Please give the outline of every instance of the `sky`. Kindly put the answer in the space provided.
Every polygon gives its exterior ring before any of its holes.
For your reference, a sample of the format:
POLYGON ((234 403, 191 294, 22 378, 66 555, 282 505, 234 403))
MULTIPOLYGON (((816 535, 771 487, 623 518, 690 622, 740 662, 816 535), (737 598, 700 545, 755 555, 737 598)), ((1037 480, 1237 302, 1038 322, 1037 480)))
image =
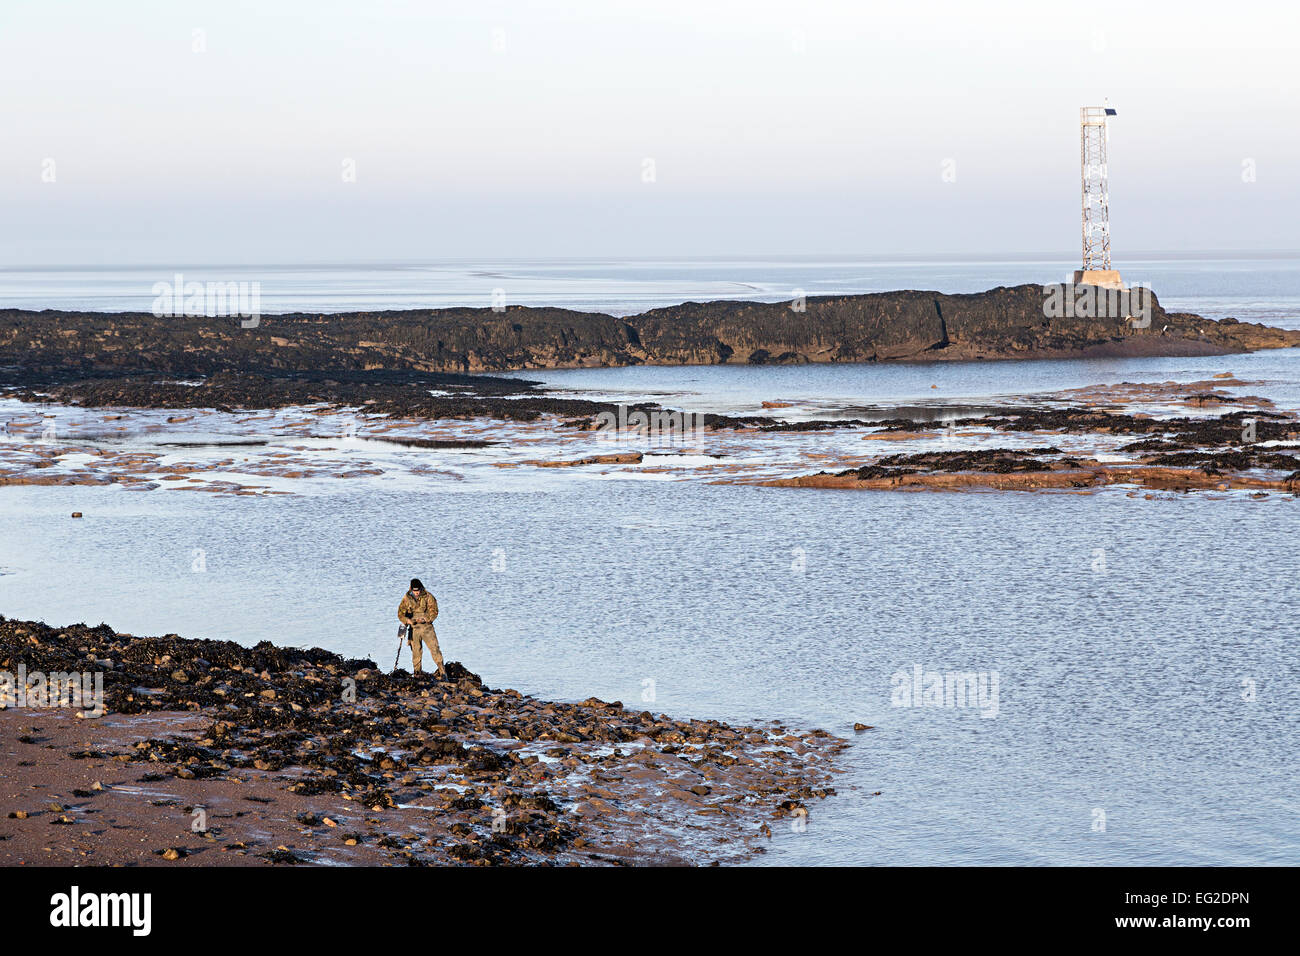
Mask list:
POLYGON ((0 15, 0 266, 237 263, 582 257, 1059 253, 1079 248, 1079 107, 1110 101, 1111 222, 1115 259, 1143 250, 1297 250, 1300 240, 1300 5, 1290 2, 1049 3, 601 0, 545 3, 245 0, 2 0, 0 15))

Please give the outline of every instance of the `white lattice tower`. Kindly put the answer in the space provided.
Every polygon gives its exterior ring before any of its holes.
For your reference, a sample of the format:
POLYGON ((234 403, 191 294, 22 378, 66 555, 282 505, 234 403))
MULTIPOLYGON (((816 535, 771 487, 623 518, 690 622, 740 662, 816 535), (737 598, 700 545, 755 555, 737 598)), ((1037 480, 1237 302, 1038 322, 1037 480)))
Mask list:
POLYGON ((1107 117, 1116 115, 1116 111, 1108 106, 1081 108, 1082 236, 1082 268, 1086 271, 1107 271, 1111 269, 1107 152, 1107 117))

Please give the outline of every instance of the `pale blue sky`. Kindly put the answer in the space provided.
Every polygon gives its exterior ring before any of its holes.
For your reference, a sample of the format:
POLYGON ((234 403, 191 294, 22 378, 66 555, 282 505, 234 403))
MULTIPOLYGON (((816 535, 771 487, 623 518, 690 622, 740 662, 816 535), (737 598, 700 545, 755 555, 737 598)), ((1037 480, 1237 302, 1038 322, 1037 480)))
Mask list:
POLYGON ((0 259, 9 264, 179 263, 570 256, 1058 252, 1078 247, 1078 106, 1108 97, 1119 111, 1111 136, 1113 242, 1117 262, 1126 250, 1300 248, 1300 9, 1294 3, 1058 3, 650 2, 473 3, 124 0, 118 3, 5 0, 0 6, 0 259), (344 182, 343 161, 355 161, 356 182, 344 182), (655 182, 642 181, 645 160, 654 160, 655 182))

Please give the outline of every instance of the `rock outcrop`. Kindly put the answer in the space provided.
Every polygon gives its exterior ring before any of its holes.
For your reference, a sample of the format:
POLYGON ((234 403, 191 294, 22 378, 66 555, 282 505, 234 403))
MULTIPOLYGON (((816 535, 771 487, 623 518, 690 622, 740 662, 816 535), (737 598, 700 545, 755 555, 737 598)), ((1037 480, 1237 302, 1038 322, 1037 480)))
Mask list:
MULTIPOLYGON (((1068 451, 1054 445, 938 450, 889 454, 850 468, 758 482, 775 487, 881 490, 959 490, 972 489, 1080 491, 1118 485, 1165 491, 1247 491, 1259 498, 1276 491, 1293 497, 1300 489, 1300 430, 1294 415, 1247 406, 1221 416, 1157 417, 1145 413, 1113 412, 1094 406, 1042 408, 1026 407, 1000 409, 990 415, 953 421, 952 427, 990 428, 1022 439, 1034 436, 1082 435, 1091 437, 1099 446, 1089 453, 1072 441, 1068 451), (1138 439, 1116 447, 1099 440, 1122 435, 1138 439)), ((881 425, 881 436, 920 437, 927 424, 899 418, 881 425)), ((1244 401, 1215 391, 1212 395, 1184 395, 1189 404, 1244 401)), ((1145 389, 1154 396, 1160 386, 1145 389)))
POLYGON ((80 377, 92 372, 200 375, 224 371, 395 370, 457 373, 588 366, 788 363, 1058 357, 1066 356, 1219 354, 1300 345, 1300 332, 1165 311, 1152 295, 1150 325, 1138 329, 1121 318, 1048 318, 1043 286, 1022 285, 962 296, 916 291, 809 298, 802 312, 788 304, 729 301, 683 304, 627 317, 560 309, 513 306, 502 312, 469 308, 264 316, 250 329, 233 317, 156 317, 151 314, 0 310, 0 366, 80 377))

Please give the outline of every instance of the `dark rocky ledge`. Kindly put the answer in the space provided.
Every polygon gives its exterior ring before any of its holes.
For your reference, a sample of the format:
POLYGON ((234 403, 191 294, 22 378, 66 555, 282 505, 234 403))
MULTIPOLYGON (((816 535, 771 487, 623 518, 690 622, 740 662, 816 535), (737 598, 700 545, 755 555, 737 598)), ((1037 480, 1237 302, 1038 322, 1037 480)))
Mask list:
POLYGON ((244 328, 237 317, 156 317, 151 314, 0 310, 0 382, 85 378, 108 374, 207 375, 231 371, 267 373, 382 370, 450 373, 643 364, 681 365, 952 360, 1091 356, 1219 354, 1300 345, 1300 333, 1227 319, 1219 321, 1164 310, 1153 295, 1150 327, 1136 328, 1118 318, 1045 318, 1043 286, 1022 284, 964 296, 915 291, 808 298, 805 312, 795 312, 790 304, 738 301, 692 302, 626 317, 561 309, 512 306, 503 312, 466 308, 345 313, 264 315, 256 328, 244 328))
MULTIPOLYGON (((1077 448, 1067 452, 1053 445, 930 451, 885 455, 863 465, 761 483, 776 487, 882 490, 962 490, 981 487, 1004 490, 1091 490, 1117 484, 1161 491, 1248 491, 1260 499, 1278 491, 1293 498, 1300 490, 1300 431, 1295 416, 1254 407, 1216 416, 1160 418, 1088 407, 1053 408, 1005 407, 983 417, 954 420, 952 427, 987 427, 1019 437, 1038 435, 1059 439, 1059 435, 1130 436, 1134 439, 1113 449, 1131 458, 1121 463, 1077 448), (1247 423, 1253 436, 1246 441, 1247 423)), ((914 437, 923 432, 927 423, 899 419, 883 423, 882 432, 914 437)), ((1215 394, 1216 401, 1236 401, 1230 396, 1215 394)), ((1189 394, 1188 401, 1208 397, 1189 394)))

